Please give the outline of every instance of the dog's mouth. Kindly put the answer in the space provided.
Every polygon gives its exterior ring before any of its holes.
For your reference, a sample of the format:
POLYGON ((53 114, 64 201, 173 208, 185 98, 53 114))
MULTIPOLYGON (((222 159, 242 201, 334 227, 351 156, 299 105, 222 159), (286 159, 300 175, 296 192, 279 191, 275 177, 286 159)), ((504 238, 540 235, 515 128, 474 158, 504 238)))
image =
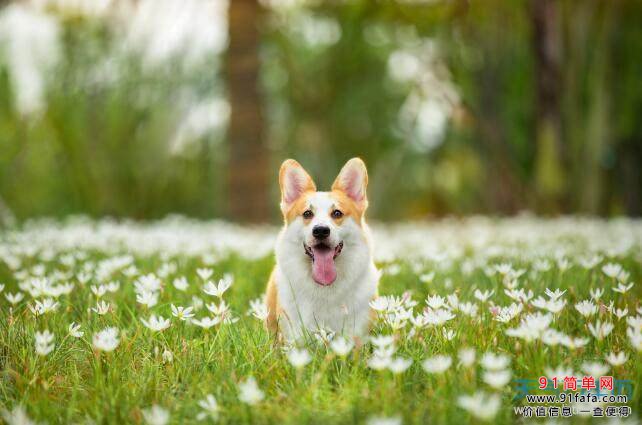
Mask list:
POLYGON ((333 248, 325 243, 323 242, 310 246, 303 244, 305 252, 312 260, 312 269, 313 279, 319 284, 325 286, 331 285, 336 279, 337 273, 336 271, 335 260, 340 254, 343 248, 343 242, 341 242, 333 248))

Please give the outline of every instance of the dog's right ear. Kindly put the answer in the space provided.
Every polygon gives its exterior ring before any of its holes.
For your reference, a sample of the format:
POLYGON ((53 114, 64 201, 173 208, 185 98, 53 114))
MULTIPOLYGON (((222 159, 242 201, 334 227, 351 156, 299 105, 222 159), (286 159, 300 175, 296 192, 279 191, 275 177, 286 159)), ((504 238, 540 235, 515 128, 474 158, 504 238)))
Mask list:
POLYGON ((281 192, 281 210, 285 213, 294 202, 304 193, 310 191, 316 191, 315 183, 309 175, 298 162, 292 159, 286 159, 281 166, 279 174, 279 181, 281 192))

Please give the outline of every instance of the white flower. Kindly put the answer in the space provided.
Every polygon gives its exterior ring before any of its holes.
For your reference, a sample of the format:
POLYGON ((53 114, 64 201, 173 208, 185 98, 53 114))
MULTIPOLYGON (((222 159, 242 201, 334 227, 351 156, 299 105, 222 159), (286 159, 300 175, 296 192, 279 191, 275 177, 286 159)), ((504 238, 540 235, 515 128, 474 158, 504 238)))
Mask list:
POLYGON ((206 308, 212 313, 216 316, 225 316, 230 310, 230 308, 223 299, 221 299, 219 304, 211 303, 206 305, 206 308))
POLYGON ((506 323, 510 321, 519 315, 523 310, 524 306, 520 303, 512 303, 506 307, 499 307, 499 310, 496 310, 496 313, 493 319, 499 322, 506 323))
POLYGON ((188 289, 189 285, 187 279, 184 277, 178 277, 173 280, 173 285, 176 289, 180 291, 184 291, 188 289))
POLYGON ((349 354, 354 346, 354 342, 343 337, 335 337, 330 343, 330 347, 338 356, 343 357, 349 354))
POLYGON ((369 304, 372 309, 376 311, 385 311, 388 307, 388 299, 385 297, 380 296, 372 300, 371 300, 369 304))
POLYGON ((631 327, 627 329, 627 336, 629 337, 632 347, 636 349, 638 351, 642 351, 642 329, 638 328, 631 327))
POLYGON ((628 315, 628 309, 626 308, 622 309, 616 308, 618 309, 612 309, 612 312, 618 319, 619 320, 628 315))
POLYGON ((204 281, 206 281, 212 276, 213 272, 213 270, 209 268, 198 268, 196 271, 197 275, 204 281))
POLYGON ((250 377, 243 382, 238 384, 239 394, 239 399, 240 401, 249 405, 254 405, 258 403, 264 399, 264 392, 260 390, 254 377, 250 377))
POLYGON ((592 376, 596 378, 607 374, 610 368, 608 365, 602 363, 594 362, 584 362, 582 365, 582 371, 586 373, 587 375, 592 376))
POLYGON ((477 288, 474 292, 475 299, 476 298, 482 302, 486 302, 494 293, 494 290, 489 290, 482 292, 478 289, 477 288))
POLYGON ((426 304, 433 309, 439 309, 445 305, 445 299, 442 297, 438 295, 433 295, 426 298, 426 304))
POLYGON ((1 408, 0 413, 2 414, 2 418, 6 421, 8 425, 36 425, 37 423, 31 420, 22 406, 16 405, 11 412, 1 408))
POLYGON ((413 363, 412 359, 409 359, 401 357, 395 357, 390 360, 388 365, 388 369, 395 374, 400 374, 407 370, 413 363))
POLYGON ((24 298, 24 294, 21 292, 16 292, 15 294, 9 293, 5 293, 5 297, 8 301, 10 304, 15 305, 19 303, 24 298))
POLYGON ((261 298, 258 298, 250 301, 250 310, 247 312, 257 319, 264 322, 267 318, 269 313, 268 309, 266 305, 261 298))
POLYGON ((423 361, 422 366, 426 372, 436 374, 440 374, 446 371, 450 367, 452 363, 452 359, 450 356, 442 355, 437 355, 423 361))
POLYGON ((95 312, 96 314, 100 315, 104 315, 109 312, 110 308, 110 304, 104 301, 99 301, 101 302, 97 302, 96 307, 92 307, 91 310, 95 312))
POLYGON ((591 316, 597 313, 598 309, 598 306, 592 302, 588 300, 584 300, 574 305, 576 309, 582 316, 587 317, 591 316))
POLYGON ((150 425, 165 425, 169 422, 170 416, 168 411, 163 408, 159 406, 154 404, 150 408, 141 410, 146 423, 150 425))
POLYGON ((624 352, 618 352, 620 353, 610 352, 605 358, 611 365, 615 367, 623 365, 628 359, 628 355, 624 352))
POLYGON ((589 342, 589 338, 583 338, 579 337, 575 338, 566 335, 562 335, 560 339, 560 344, 572 350, 583 347, 589 342))
POLYGON ((539 313, 529 314, 522 318, 519 327, 506 330, 506 334, 509 336, 521 338, 527 341, 532 341, 538 339, 549 326, 553 318, 551 314, 544 314, 537 312, 539 313))
POLYGON ((476 317, 477 315, 478 309, 478 305, 473 303, 467 302, 465 303, 460 303, 458 306, 459 311, 460 311, 464 314, 470 317, 476 317))
POLYGON ((211 281, 207 281, 203 288, 203 290, 206 294, 220 298, 221 298, 226 291, 231 287, 232 283, 232 275, 226 274, 223 278, 218 281, 218 284, 215 284, 211 281))
POLYGON ((157 292, 153 292, 144 290, 144 291, 137 293, 136 298, 137 302, 146 306, 150 308, 156 305, 158 301, 159 296, 157 292))
POLYGON ((368 362, 368 367, 374 370, 378 370, 378 371, 386 369, 389 365, 391 361, 391 356, 387 355, 380 355, 376 354, 370 358, 368 362))
POLYGON ((391 335, 376 335, 378 336, 370 337, 370 342, 377 347, 385 347, 393 344, 394 342, 394 337, 391 335))
POLYGON ((442 309, 437 310, 429 310, 424 313, 424 319, 426 323, 431 325, 438 326, 442 325, 448 321, 456 317, 451 311, 442 309))
POLYGON ((108 327, 103 330, 95 334, 94 334, 92 342, 93 342, 93 347, 97 350, 108 352, 113 351, 119 344, 119 340, 118 336, 119 330, 114 327, 108 327))
POLYGON ((162 331, 170 327, 171 323, 169 319, 166 319, 159 315, 159 316, 152 314, 148 320, 141 318, 141 322, 148 328, 154 331, 162 331))
POLYGON ((488 370, 495 371, 506 369, 509 365, 511 361, 510 357, 506 355, 500 354, 495 354, 491 352, 486 352, 482 357, 480 361, 482 367, 488 370))
POLYGON ((549 379, 557 378, 558 382, 562 382, 566 377, 571 377, 576 375, 572 369, 566 368, 562 365, 560 365, 554 369, 550 368, 545 368, 545 376, 549 379))
POLYGON ((205 399, 199 401, 198 404, 203 410, 203 412, 199 412, 197 416, 197 420, 205 420, 209 416, 212 420, 217 420, 220 408, 215 397, 211 394, 207 394, 205 399))
POLYGON ((594 337, 599 340, 603 339, 610 334, 614 327, 613 323, 607 322, 602 323, 599 319, 594 324, 590 323, 588 325, 589 330, 594 337))
POLYGON ((483 381, 490 386, 496 389, 500 389, 506 386, 510 382, 511 376, 511 372, 508 370, 501 371, 485 371, 483 375, 483 381))
POLYGON ((469 367, 473 365, 475 361, 476 354, 474 349, 470 348, 463 348, 458 351, 459 364, 465 367, 469 367))
POLYGON ((607 276, 612 278, 616 278, 622 271, 622 266, 618 264, 610 263, 606 264, 602 267, 602 269, 603 273, 607 276))
POLYGON ((35 333, 35 349, 37 354, 42 356, 46 356, 53 350, 55 346, 54 342, 54 334, 48 330, 43 331, 35 333))
POLYGON ((302 368, 312 361, 312 357, 306 349, 298 349, 294 348, 287 353, 288 360, 292 366, 298 369, 302 368))
POLYGON ((545 294, 552 300, 557 300, 563 295, 566 293, 566 290, 561 291, 560 289, 555 289, 555 291, 552 291, 548 288, 545 289, 545 294))
POLYGON ((635 329, 642 330, 642 313, 639 314, 641 315, 627 317, 626 321, 628 325, 629 326, 635 329))
POLYGON ((633 287, 634 283, 632 282, 628 285, 626 285, 622 283, 618 283, 617 287, 611 289, 613 290, 613 291, 624 294, 630 290, 633 287))
POLYGON ((491 394, 489 395, 483 392, 477 392, 471 395, 465 395, 458 397, 457 402, 459 406, 479 419, 486 421, 492 420, 496 415, 499 410, 501 402, 500 396, 496 394, 491 394))
POLYGON ((367 419, 366 425, 401 425, 402 421, 401 417, 388 417, 374 416, 367 419))
POLYGON ((30 309, 34 315, 39 316, 49 312, 55 311, 59 307, 59 303, 51 298, 46 298, 41 301, 36 300, 34 306, 29 305, 29 309, 30 309))
POLYGON ((594 288, 596 289, 591 289, 590 292, 591 297, 594 301, 598 301, 604 293, 604 289, 602 288, 594 288))
POLYGON ((136 292, 139 293, 147 292, 151 292, 155 293, 161 291, 161 280, 152 273, 146 275, 140 276, 134 283, 136 292))
POLYGON ((174 356, 173 354, 170 350, 166 349, 165 349, 162 354, 162 357, 163 363, 169 363, 173 362, 174 356))
POLYGON ((435 272, 433 270, 432 272, 421 274, 419 277, 420 281, 426 284, 432 283, 434 279, 435 276, 435 272))
POLYGON ((172 303, 171 306, 172 315, 182 321, 184 321, 193 317, 194 317, 194 314, 192 313, 193 307, 188 307, 176 306, 172 303))
POLYGON ((94 285, 91 285, 90 288, 92 292, 95 296, 99 298, 106 294, 107 290, 107 287, 103 285, 97 285, 99 286, 94 285))
POLYGON ((192 324, 194 324, 205 329, 208 329, 220 323, 222 318, 218 317, 214 317, 214 318, 209 317, 205 317, 199 320, 197 319, 192 319, 192 324))
POLYGON ((80 331, 81 325, 74 322, 73 322, 68 326, 68 331, 69 335, 73 337, 78 338, 82 337, 85 333, 82 331, 80 331))

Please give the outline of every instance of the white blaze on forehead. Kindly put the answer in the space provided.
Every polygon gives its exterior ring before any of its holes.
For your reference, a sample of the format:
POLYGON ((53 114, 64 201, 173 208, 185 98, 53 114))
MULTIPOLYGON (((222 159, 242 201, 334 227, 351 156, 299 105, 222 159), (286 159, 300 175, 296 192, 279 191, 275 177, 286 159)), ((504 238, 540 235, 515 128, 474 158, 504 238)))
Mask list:
POLYGON ((315 217, 323 218, 328 217, 335 203, 334 199, 331 197, 329 192, 317 192, 309 196, 308 201, 311 208, 315 214, 315 217))

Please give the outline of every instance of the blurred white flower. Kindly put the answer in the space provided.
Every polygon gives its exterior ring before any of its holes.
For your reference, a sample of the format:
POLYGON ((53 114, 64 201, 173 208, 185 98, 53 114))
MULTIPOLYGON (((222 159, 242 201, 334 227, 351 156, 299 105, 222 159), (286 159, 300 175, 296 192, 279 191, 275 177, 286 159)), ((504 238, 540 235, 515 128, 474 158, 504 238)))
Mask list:
POLYGON ((576 310, 583 316, 588 318, 589 317, 597 313, 598 309, 598 306, 592 302, 588 300, 584 300, 576 304, 575 305, 576 310))
POLYGON ((157 292, 145 291, 137 293, 136 298, 137 302, 146 306, 150 308, 156 305, 158 301, 159 296, 157 292))
POLYGON ((19 303, 24 298, 24 294, 21 292, 16 292, 15 294, 9 293, 5 293, 5 297, 10 304, 15 305, 19 303))
POLYGON ((302 368, 312 361, 312 357, 306 349, 300 349, 294 348, 288 352, 287 356, 290 363, 294 367, 298 369, 302 368))
POLYGON ((394 337, 391 335, 378 335, 376 336, 370 337, 370 342, 377 347, 382 348, 380 347, 385 347, 393 344, 394 342, 394 337))
POLYGON ((152 314, 148 321, 141 317, 141 321, 144 325, 146 327, 154 331, 162 331, 170 327, 171 323, 169 319, 166 319, 159 315, 152 314))
POLYGON ((433 295, 426 298, 426 304, 434 310, 439 309, 444 306, 445 306, 445 299, 442 297, 438 295, 433 295))
POLYGON ((598 301, 604 293, 604 289, 602 288, 597 288, 593 289, 593 287, 590 291, 591 298, 595 301, 598 301))
POLYGON ((490 352, 486 352, 482 357, 480 361, 482 367, 488 370, 493 371, 497 371, 506 369, 510 365, 511 359, 507 355, 501 354, 497 354, 490 352))
POLYGON ((91 285, 90 288, 92 292, 95 296, 99 298, 106 294, 108 288, 104 285, 91 285))
POLYGON ((262 298, 258 298, 250 301, 250 309, 248 313, 257 319, 261 321, 265 321, 267 319, 269 311, 262 298))
POLYGON ((477 392, 471 395, 463 395, 457 398, 457 402, 459 406, 477 418, 486 421, 491 421, 496 415, 499 410, 501 403, 500 395, 492 394, 489 395, 483 392, 477 392))
POLYGON ((188 289, 189 285, 189 284, 186 278, 182 276, 182 277, 175 278, 173 281, 173 285, 176 289, 180 291, 184 291, 188 289))
POLYGON ((42 331, 44 332, 35 332, 35 350, 38 355, 45 356, 49 354, 53 350, 55 346, 54 342, 54 334, 47 330, 42 331))
POLYGON ((354 342, 345 338, 345 337, 340 336, 333 339, 330 343, 330 347, 334 352, 336 354, 341 357, 347 356, 350 353, 354 346, 354 342))
POLYGON ((412 359, 405 358, 401 357, 395 357, 390 360, 388 365, 388 369, 395 374, 400 374, 406 371, 413 363, 412 359))
POLYGON ((141 410, 146 423, 149 425, 165 425, 169 422, 170 416, 169 412, 165 409, 159 406, 154 404, 150 408, 141 410))
POLYGON ((483 381, 490 386, 496 389, 500 389, 504 387, 509 383, 511 378, 511 374, 510 370, 502 370, 498 371, 485 371, 483 375, 483 381))
POLYGON ((196 325, 205 329, 208 329, 222 322, 220 317, 205 317, 201 319, 192 319, 191 322, 192 324, 196 325))
POLYGON ((595 324, 589 323, 588 326, 590 332, 596 339, 601 340, 608 336, 614 328, 613 324, 609 322, 602 322, 598 319, 595 324))
POLYGON ((114 327, 108 327, 103 330, 95 334, 94 334, 92 342, 93 346, 96 350, 102 351, 109 352, 113 351, 119 344, 119 340, 118 336, 119 330, 114 327))
POLYGON ((171 306, 172 315, 182 321, 185 321, 194 317, 194 315, 192 311, 193 309, 192 307, 188 307, 176 306, 172 303, 171 306))
POLYGON ((78 338, 82 337, 85 333, 82 331, 80 331, 81 327, 81 325, 74 322, 72 322, 68 327, 68 334, 73 337, 78 338))
POLYGON ((17 405, 10 411, 3 408, 0 411, 2 418, 6 421, 8 425, 37 425, 37 423, 31 420, 22 406, 17 405))
POLYGON ((199 420, 204 420, 208 417, 217 421, 220 410, 220 408, 215 397, 211 394, 207 394, 205 399, 199 401, 198 404, 204 411, 198 413, 196 418, 199 420))
POLYGON ((265 396, 263 391, 259 387, 254 377, 251 376, 244 381, 238 384, 239 394, 239 399, 240 401, 249 405, 254 405, 262 401, 265 396))
POLYGON ((566 292, 566 290, 554 289, 556 290, 552 291, 548 288, 545 289, 545 294, 552 300, 557 300, 561 298, 566 292))
POLYGON ((612 352, 605 356, 605 358, 608 362, 610 364, 615 367, 623 365, 628 359, 628 355, 624 352, 620 352, 618 353, 612 352))
POLYGON ((434 374, 440 374, 446 371, 450 367, 452 363, 452 359, 450 356, 442 355, 438 355, 426 359, 422 362, 422 366, 426 372, 434 374))
POLYGON ((374 354, 368 361, 368 367, 374 370, 378 370, 378 371, 386 369, 389 365, 391 361, 391 356, 387 355, 380 355, 374 354))
POLYGON ((213 269, 209 268, 197 268, 196 272, 199 277, 204 281, 207 281, 213 274, 213 269))
POLYGON ((582 371, 588 375, 596 378, 603 376, 607 374, 610 368, 607 364, 596 362, 584 362, 582 365, 582 371))
POLYGON ((624 294, 630 290, 633 286, 634 284, 632 281, 630 284, 626 285, 622 283, 618 283, 618 284, 616 287, 612 288, 613 291, 624 294))
POLYGON ((402 421, 401 417, 387 417, 377 416, 373 416, 367 419, 366 425, 401 425, 402 421))
POLYGON ((458 351, 459 364, 465 367, 469 367, 473 365, 475 361, 476 354, 474 349, 470 348, 463 348, 458 351))
POLYGON ((108 303, 104 301, 101 301, 97 302, 96 307, 92 307, 91 310, 92 311, 99 315, 104 315, 110 311, 111 305, 108 303))
POLYGON ((162 360, 164 364, 173 362, 174 356, 172 352, 170 350, 166 349, 165 349, 162 354, 162 360))
POLYGON ((43 109, 45 100, 46 79, 60 60, 60 39, 61 29, 58 20, 52 15, 40 12, 26 3, 10 3, 0 11, 0 45, 6 52, 6 58, 9 74, 9 78, 15 94, 16 108, 21 115, 30 115, 43 109))
POLYGON ((232 279, 231 275, 226 275, 218 281, 218 284, 214 284, 212 281, 207 281, 207 283, 203 286, 203 290, 206 294, 220 298, 222 297, 225 292, 229 289, 232 284, 232 279))
POLYGON ((485 302, 494 294, 494 290, 487 290, 483 292, 478 289, 477 288, 474 292, 475 299, 476 297, 480 302, 485 302))

